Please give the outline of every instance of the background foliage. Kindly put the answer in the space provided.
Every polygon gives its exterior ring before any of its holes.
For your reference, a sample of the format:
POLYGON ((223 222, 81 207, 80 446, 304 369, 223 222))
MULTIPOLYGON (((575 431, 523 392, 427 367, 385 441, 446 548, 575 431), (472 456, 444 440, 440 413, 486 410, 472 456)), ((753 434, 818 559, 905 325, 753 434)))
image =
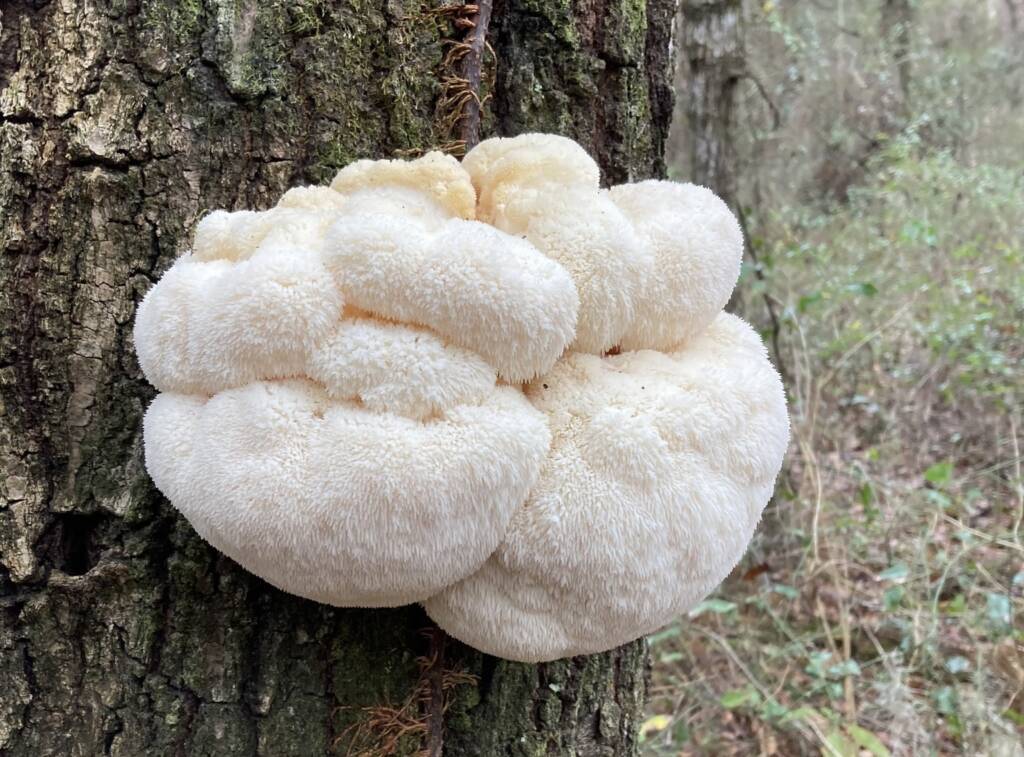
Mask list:
MULTIPOLYGON (((744 271, 737 307, 774 342, 792 403, 793 441, 777 493, 749 555, 717 595, 651 640, 655 669, 644 744, 648 754, 932 754, 1021 755, 1024 729, 1024 487, 1021 476, 1024 279, 1024 5, 1014 0, 773 1, 741 4, 745 69, 735 88, 735 117, 727 135, 738 177, 735 200, 747 224, 752 257, 744 271)), ((671 158, 677 178, 691 176, 686 154, 671 158)))

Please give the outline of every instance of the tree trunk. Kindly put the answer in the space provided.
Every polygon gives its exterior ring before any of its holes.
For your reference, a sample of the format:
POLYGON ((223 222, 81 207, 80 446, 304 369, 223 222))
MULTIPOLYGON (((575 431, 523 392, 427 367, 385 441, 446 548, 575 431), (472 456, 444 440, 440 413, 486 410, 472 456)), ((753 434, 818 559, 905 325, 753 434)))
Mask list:
POLYGON ((1024 96, 1024 36, 1024 0, 1005 0, 1006 22, 1004 29, 1005 38, 1010 57, 1010 63, 1005 67, 1009 75, 1009 95, 1010 103, 1013 108, 1019 107, 1024 96))
POLYGON ((733 208, 737 207, 735 166, 736 162, 733 135, 734 108, 737 85, 746 71, 742 9, 742 0, 681 0, 677 37, 681 48, 675 75, 676 91, 686 91, 689 95, 678 103, 669 149, 685 169, 685 179, 711 188, 733 208))
POLYGON ((880 33, 888 48, 896 69, 898 86, 895 111, 898 123, 891 124, 890 128, 894 131, 901 129, 909 116, 910 108, 909 100, 911 83, 911 28, 913 21, 913 8, 910 0, 883 0, 880 17, 880 33))
MULTIPOLYGON (((423 630, 431 626, 418 606, 382 611, 332 609, 276 591, 204 544, 153 487, 143 469, 140 419, 154 393, 139 374, 130 337, 134 310, 144 292, 187 246, 192 225, 209 208, 269 207, 291 184, 326 181, 347 161, 425 149, 451 140, 439 100, 452 17, 412 0, 259 2, 255 0, 3 0, 0 43, 0 403, 0 755, 225 755, 406 754, 422 749, 453 755, 633 754, 644 695, 645 646, 640 641, 603 655, 533 666, 500 661, 423 630)), ((671 0, 498 0, 489 30, 497 65, 483 123, 485 135, 540 130, 569 134, 597 155, 609 182, 659 175, 672 101, 668 79, 671 0)))

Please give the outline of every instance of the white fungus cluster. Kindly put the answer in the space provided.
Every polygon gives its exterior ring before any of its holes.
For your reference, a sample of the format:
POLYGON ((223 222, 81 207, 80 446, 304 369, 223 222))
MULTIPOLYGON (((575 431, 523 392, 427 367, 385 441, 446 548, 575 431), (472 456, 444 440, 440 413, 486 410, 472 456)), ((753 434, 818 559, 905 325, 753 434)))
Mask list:
POLYGON ((214 212, 198 223, 192 252, 178 260, 141 303, 135 325, 136 350, 145 376, 161 391, 144 418, 146 464, 157 486, 211 544, 270 583, 295 594, 338 606, 392 606, 418 601, 447 632, 485 652, 516 660, 537 661, 602 651, 655 630, 706 597, 740 559, 770 495, 789 437, 783 389, 758 336, 741 320, 721 312, 738 278, 743 236, 727 207, 706 188, 654 180, 601 190, 597 165, 576 143, 561 137, 533 134, 482 142, 461 163, 435 152, 414 161, 360 161, 343 169, 329 187, 292 188, 267 212, 214 212))

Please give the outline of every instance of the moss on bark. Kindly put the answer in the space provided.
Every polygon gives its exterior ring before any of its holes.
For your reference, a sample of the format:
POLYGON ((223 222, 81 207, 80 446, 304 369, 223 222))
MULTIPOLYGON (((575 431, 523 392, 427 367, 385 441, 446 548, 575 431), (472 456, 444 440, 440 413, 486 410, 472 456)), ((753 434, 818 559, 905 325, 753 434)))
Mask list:
MULTIPOLYGON (((140 419, 153 393, 140 376, 130 339, 134 309, 143 293, 185 248, 195 221, 209 208, 266 207, 291 184, 328 180, 340 166, 358 157, 381 157, 444 143, 436 107, 447 22, 413 0, 270 0, 73 0, 45 3, 14 1, 3 4, 0 49, 0 411, 0 753, 15 755, 262 754, 279 756, 343 752, 372 709, 404 703, 417 686, 427 618, 415 606, 387 611, 337 610, 279 593, 210 549, 153 489, 142 466, 140 419)), ((668 113, 668 28, 672 5, 660 0, 499 0, 491 31, 497 58, 496 87, 484 126, 490 134, 545 130, 573 135, 598 155, 609 182, 660 174, 668 113)), ((497 661, 450 642, 446 660, 477 678, 456 688, 445 722, 447 755, 627 754, 633 751, 643 692, 644 647, 639 642, 607 654, 536 666, 497 661)), ((399 752, 420 747, 416 736, 400 740, 399 752)))

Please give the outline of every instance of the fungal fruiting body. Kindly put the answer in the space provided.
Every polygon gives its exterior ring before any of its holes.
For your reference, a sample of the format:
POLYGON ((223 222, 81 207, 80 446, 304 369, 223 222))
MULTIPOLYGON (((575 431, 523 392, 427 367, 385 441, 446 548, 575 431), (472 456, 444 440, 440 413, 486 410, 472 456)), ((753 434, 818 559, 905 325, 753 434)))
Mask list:
POLYGON ((284 590, 338 606, 393 606, 421 600, 474 572, 497 547, 512 516, 536 481, 551 439, 546 420, 519 389, 497 379, 527 380, 551 368, 573 336, 577 296, 569 274, 521 240, 471 219, 476 194, 456 160, 434 154, 414 162, 362 161, 342 170, 331 187, 289 191, 278 207, 262 213, 213 213, 198 225, 193 253, 180 258, 141 303, 135 325, 136 350, 146 376, 161 392, 145 416, 146 463, 155 482, 205 539, 248 569, 284 590))
POLYGON ((605 650, 655 630, 699 602, 727 575, 746 547, 770 494, 788 436, 779 382, 756 335, 740 319, 723 313, 702 333, 677 352, 638 350, 607 357, 571 352, 546 376, 526 389, 531 402, 548 416, 553 439, 538 482, 511 521, 502 543, 480 571, 426 601, 427 612, 449 633, 484 651, 530 662, 605 650))
POLYGON ((338 606, 387 606, 419 601, 448 633, 490 654, 529 662, 602 651, 655 630, 706 597, 740 559, 769 497, 789 438, 783 388, 758 336, 742 320, 721 312, 738 278, 743 236, 727 206, 705 188, 652 180, 601 190, 597 166, 577 144, 562 137, 534 134, 484 141, 459 162, 435 152, 413 161, 359 161, 342 170, 329 187, 292 188, 270 211, 213 212, 198 225, 192 253, 180 258, 141 303, 136 321, 135 344, 145 376, 161 391, 145 418, 146 462, 156 484, 205 539, 243 566, 286 591, 338 606))

